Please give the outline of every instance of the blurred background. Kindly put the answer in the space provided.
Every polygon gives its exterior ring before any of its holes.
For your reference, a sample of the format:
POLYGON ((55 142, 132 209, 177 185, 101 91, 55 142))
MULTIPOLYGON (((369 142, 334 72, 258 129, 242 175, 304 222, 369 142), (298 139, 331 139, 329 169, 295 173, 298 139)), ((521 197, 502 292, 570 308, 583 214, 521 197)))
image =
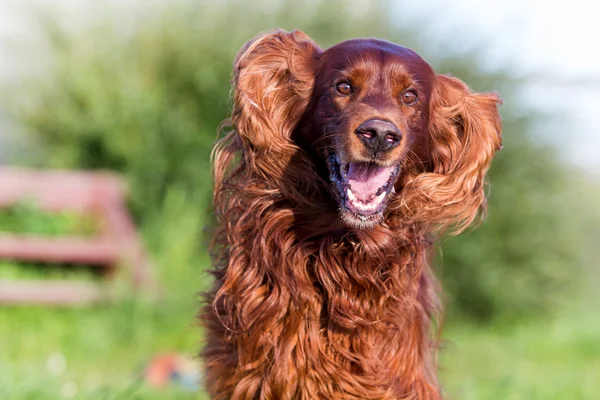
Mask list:
MULTIPOLYGON (((169 384, 148 383, 147 368, 167 353, 189 361, 198 351, 203 336, 194 318, 200 304, 197 294, 211 283, 204 271, 210 266, 203 229, 210 217, 209 153, 219 124, 230 111, 229 86, 233 57, 241 45, 259 32, 277 27, 304 30, 324 48, 351 37, 377 36, 413 48, 439 72, 453 74, 478 91, 498 90, 504 99, 504 149, 498 153, 490 173, 488 218, 480 228, 441 241, 435 263, 443 282, 447 312, 440 363, 444 391, 449 399, 483 400, 488 399, 597 399, 600 391, 600 112, 600 53, 592 51, 600 34, 598 7, 584 0, 572 0, 557 8, 536 0, 506 0, 502 2, 452 1, 273 0, 248 2, 242 0, 0 1, 0 164, 52 169, 100 170, 121 173, 129 188, 128 207, 154 265, 157 288, 138 293, 118 283, 118 299, 108 304, 72 307, 0 306, 0 399, 206 399, 190 365, 168 368, 169 384)), ((0 209, 0 232, 70 234, 77 215, 47 215, 30 204, 0 209)), ((0 281, 56 278, 39 266, 4 259, 0 264, 0 281)), ((58 274, 61 279, 97 279, 69 269, 58 274)))

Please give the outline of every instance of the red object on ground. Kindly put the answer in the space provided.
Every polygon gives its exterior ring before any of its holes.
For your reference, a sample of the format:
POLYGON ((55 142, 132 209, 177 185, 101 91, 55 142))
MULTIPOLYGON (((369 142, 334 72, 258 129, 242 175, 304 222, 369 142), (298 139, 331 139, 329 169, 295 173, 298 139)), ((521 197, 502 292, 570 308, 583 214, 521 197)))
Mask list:
POLYGON ((145 381, 151 386, 157 388, 161 388, 167 385, 170 381, 172 374, 176 371, 180 355, 173 353, 169 353, 156 356, 150 361, 145 371, 145 381))
POLYGON ((201 367, 197 361, 197 359, 191 358, 182 354, 172 353, 163 353, 155 356, 150 360, 146 366, 144 373, 144 379, 147 384, 154 388, 162 388, 170 384, 178 384, 183 390, 194 391, 199 390, 200 384, 200 373, 201 367))
MULTIPOLYGON (((95 215, 100 222, 100 230, 97 235, 89 238, 69 236, 48 238, 28 235, 0 234, 0 259, 57 263, 73 263, 97 266, 104 270, 106 277, 119 266, 130 267, 133 286, 137 287, 149 281, 149 262, 139 237, 125 205, 125 186, 117 175, 108 173, 34 170, 2 167, 0 171, 0 209, 23 200, 33 200, 40 209, 51 211, 75 211, 95 215)), ((12 303, 66 304, 95 302, 103 299, 101 291, 89 284, 56 281, 46 282, 0 281, 0 302, 12 303)))

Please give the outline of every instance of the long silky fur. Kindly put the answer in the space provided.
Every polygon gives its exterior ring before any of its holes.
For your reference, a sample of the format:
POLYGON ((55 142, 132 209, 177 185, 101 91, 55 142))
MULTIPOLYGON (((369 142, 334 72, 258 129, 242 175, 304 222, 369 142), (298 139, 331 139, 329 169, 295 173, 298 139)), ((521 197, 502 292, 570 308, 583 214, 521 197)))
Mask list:
POLYGON ((318 175, 309 156, 290 140, 291 133, 309 103, 312 82, 311 61, 321 51, 304 33, 276 31, 256 38, 242 49, 235 62, 232 128, 218 142, 213 152, 214 204, 217 222, 212 247, 215 283, 201 315, 207 333, 204 351, 206 387, 213 399, 269 399, 292 400, 337 399, 439 399, 441 395, 436 376, 437 331, 441 318, 438 283, 428 263, 433 234, 448 225, 460 230, 474 219, 484 201, 482 180, 494 150, 499 146, 498 126, 488 122, 488 109, 499 100, 492 94, 480 101, 451 79, 443 77, 431 109, 432 137, 439 142, 435 147, 436 169, 426 175, 407 172, 403 189, 388 206, 384 222, 371 229, 360 230, 344 226, 331 203, 327 183, 318 175), (477 117, 467 109, 473 100, 482 111, 477 117), (473 131, 484 129, 483 139, 477 139, 473 131), (455 153, 463 154, 458 162, 455 153))

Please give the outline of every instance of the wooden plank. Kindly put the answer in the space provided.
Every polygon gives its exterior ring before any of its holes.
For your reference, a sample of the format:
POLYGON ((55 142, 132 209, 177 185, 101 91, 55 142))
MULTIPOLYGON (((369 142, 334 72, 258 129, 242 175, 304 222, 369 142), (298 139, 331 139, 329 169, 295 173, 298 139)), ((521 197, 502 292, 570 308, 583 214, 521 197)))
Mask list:
POLYGON ((0 303, 17 304, 61 305, 91 304, 103 301, 105 297, 101 286, 95 284, 83 282, 55 281, 12 281, 0 280, 0 303))
POLYGON ((75 210, 82 211, 96 208, 99 205, 108 202, 120 202, 124 198, 125 190, 123 185, 116 175, 103 172, 96 172, 92 173, 86 172, 62 170, 38 170, 18 168, 0 167, 0 206, 6 206, 22 200, 33 200, 40 208, 52 210, 75 210))
POLYGON ((34 236, 0 235, 0 259, 8 259, 12 260, 57 263, 70 263, 90 265, 100 265, 109 266, 117 263, 122 253, 121 245, 114 240, 106 238, 99 238, 89 239, 77 237, 69 237, 45 238, 34 236))

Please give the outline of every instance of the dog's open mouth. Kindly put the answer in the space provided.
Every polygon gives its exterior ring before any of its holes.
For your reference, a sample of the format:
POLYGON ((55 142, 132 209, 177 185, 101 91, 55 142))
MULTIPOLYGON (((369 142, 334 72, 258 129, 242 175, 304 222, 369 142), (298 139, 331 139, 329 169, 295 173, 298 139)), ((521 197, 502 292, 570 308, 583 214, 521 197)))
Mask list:
POLYGON ((337 155, 333 154, 329 157, 330 178, 338 190, 341 212, 344 219, 352 218, 364 223, 373 220, 378 220, 385 207, 387 199, 393 191, 395 182, 399 169, 398 165, 389 167, 381 166, 373 162, 353 162, 345 163, 341 162, 337 155))

